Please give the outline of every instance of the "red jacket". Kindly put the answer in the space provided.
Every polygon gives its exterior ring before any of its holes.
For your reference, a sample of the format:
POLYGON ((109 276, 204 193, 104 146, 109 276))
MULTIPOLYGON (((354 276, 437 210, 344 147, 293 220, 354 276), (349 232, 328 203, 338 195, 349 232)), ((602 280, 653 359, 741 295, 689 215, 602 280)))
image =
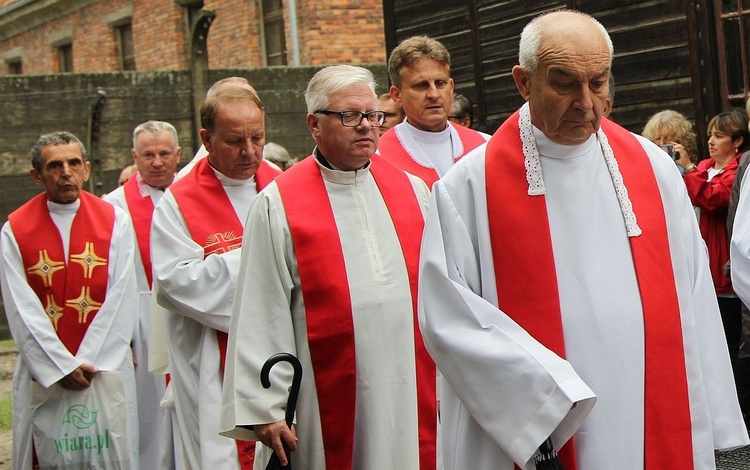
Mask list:
POLYGON ((740 154, 737 154, 724 168, 721 172, 708 181, 708 170, 714 166, 715 160, 711 158, 700 161, 696 170, 686 173, 684 179, 692 204, 700 210, 699 225, 702 236, 708 248, 709 261, 710 269, 717 294, 726 294, 733 293, 730 277, 724 275, 723 268, 729 259, 729 240, 726 226, 727 212, 733 184, 735 179, 740 154))

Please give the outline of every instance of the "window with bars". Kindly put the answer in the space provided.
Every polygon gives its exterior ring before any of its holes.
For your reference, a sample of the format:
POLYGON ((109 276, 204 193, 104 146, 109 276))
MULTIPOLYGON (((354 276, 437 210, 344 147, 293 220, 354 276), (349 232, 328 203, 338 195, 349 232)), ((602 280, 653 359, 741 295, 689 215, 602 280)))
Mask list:
POLYGON ((265 51, 266 65, 270 66, 287 64, 285 39, 285 33, 283 11, 282 0, 262 0, 264 37, 265 43, 265 51))
POLYGON ((56 47, 58 59, 58 71, 61 73, 73 73, 73 56, 72 43, 68 43, 56 47))
POLYGON ((717 23, 717 30, 719 54, 718 60, 720 69, 721 93, 725 107, 744 107, 745 100, 750 94, 750 73, 748 69, 750 49, 750 0, 714 0, 715 16, 717 23))
POLYGON ((120 70, 136 70, 133 44, 132 25, 130 22, 117 26, 116 30, 117 34, 119 54, 120 66, 120 70))

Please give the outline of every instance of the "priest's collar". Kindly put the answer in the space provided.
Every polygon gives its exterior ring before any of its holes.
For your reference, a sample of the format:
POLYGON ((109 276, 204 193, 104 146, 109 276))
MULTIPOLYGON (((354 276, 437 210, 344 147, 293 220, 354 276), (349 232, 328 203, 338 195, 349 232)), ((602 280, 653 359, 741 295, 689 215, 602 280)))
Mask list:
POLYGON ((533 136, 538 150, 541 156, 559 159, 574 159, 588 154, 598 149, 599 143, 596 134, 592 134, 587 141, 581 144, 572 146, 568 145, 563 145, 555 142, 550 139, 538 128, 532 125, 533 136))
POLYGON ((418 128, 410 123, 407 117, 406 122, 405 130, 407 130, 415 140, 419 142, 439 144, 451 139, 451 129, 446 121, 446 127, 442 130, 437 132, 427 131, 418 128))
MULTIPOLYGON (((540 196, 546 193, 540 158, 540 149, 551 153, 556 152, 559 156, 561 152, 590 153, 593 157, 604 158, 611 177, 629 237, 639 236, 642 232, 633 209, 631 201, 616 159, 607 137, 601 128, 584 143, 564 150, 545 137, 536 140, 541 131, 532 126, 528 101, 520 108, 518 116, 518 123, 524 158, 529 196, 540 196), (595 149, 598 144, 599 149, 595 149)), ((546 153, 541 154, 547 157, 546 153)))
POLYGON ((361 182, 368 176, 371 162, 369 160, 361 169, 350 171, 342 170, 336 167, 323 156, 317 147, 313 150, 313 157, 321 170, 321 173, 325 180, 336 183, 343 184, 352 184, 361 182))
POLYGON ((76 214, 81 205, 80 197, 73 202, 68 204, 63 204, 57 203, 47 200, 47 206, 50 213, 57 214, 76 214))
POLYGON ((320 164, 329 169, 337 171, 356 171, 354 172, 360 171, 366 169, 370 166, 370 162, 368 159, 367 163, 360 168, 356 170, 343 170, 337 167, 327 160, 324 155, 320 152, 319 148, 316 146, 313 152, 314 156, 320 164))
POLYGON ((255 177, 254 175, 249 178, 245 180, 239 180, 231 178, 222 173, 215 167, 211 163, 209 159, 208 161, 210 166, 219 180, 222 186, 241 186, 255 183, 255 177))

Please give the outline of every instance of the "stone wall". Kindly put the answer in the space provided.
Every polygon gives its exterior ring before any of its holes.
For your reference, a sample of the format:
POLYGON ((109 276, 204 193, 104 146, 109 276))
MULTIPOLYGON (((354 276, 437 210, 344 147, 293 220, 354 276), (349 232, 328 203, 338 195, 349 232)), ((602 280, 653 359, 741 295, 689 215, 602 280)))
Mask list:
MULTIPOLYGON (((32 76, 0 76, 0 103, 4 104, 0 118, 0 223, 5 223, 7 215, 41 190, 32 183, 28 173, 30 166, 30 148, 39 135, 58 130, 67 130, 78 136, 87 147, 92 165, 92 182, 87 189, 99 195, 114 190, 121 167, 131 164, 132 130, 137 124, 152 119, 169 121, 176 127, 182 149, 182 164, 187 163, 199 146, 199 139, 192 123, 191 85, 189 72, 171 71, 167 72, 134 72, 32 76)), ((306 126, 304 92, 307 82, 320 67, 268 67, 270 68, 210 70, 209 83, 228 76, 244 76, 256 88, 266 108, 266 139, 283 145, 293 157, 305 157, 313 150, 314 142, 306 126)), ((386 90, 387 81, 384 63, 367 66, 375 74, 379 93, 386 90)), ((5 330, 5 316, 0 317, 0 340, 5 330)))

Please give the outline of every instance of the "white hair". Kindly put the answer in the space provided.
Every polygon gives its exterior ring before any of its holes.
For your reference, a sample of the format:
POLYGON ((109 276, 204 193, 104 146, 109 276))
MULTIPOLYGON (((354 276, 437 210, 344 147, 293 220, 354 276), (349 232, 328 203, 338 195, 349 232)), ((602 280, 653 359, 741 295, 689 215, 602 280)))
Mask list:
POLYGON ((539 64, 539 48, 544 31, 543 26, 539 24, 539 20, 551 14, 564 12, 573 14, 589 20, 594 26, 598 28, 606 42, 608 48, 611 65, 614 53, 613 45, 608 32, 600 22, 588 14, 572 10, 557 10, 539 15, 525 26, 521 34, 519 46, 519 64, 525 70, 531 73, 536 72, 539 64))
POLYGON ((163 132, 168 132, 172 137, 175 149, 179 146, 177 132, 173 125, 167 122, 151 120, 138 125, 134 130, 133 135, 133 148, 137 148, 137 137, 143 132, 148 132, 154 135, 157 135, 163 132))
POLYGON ((354 85, 367 85, 371 90, 374 98, 378 99, 375 91, 376 85, 373 74, 369 70, 362 67, 349 65, 334 65, 322 69, 315 74, 309 82, 305 94, 305 99, 308 113, 313 113, 318 110, 322 110, 328 108, 330 95, 348 87, 354 85))

